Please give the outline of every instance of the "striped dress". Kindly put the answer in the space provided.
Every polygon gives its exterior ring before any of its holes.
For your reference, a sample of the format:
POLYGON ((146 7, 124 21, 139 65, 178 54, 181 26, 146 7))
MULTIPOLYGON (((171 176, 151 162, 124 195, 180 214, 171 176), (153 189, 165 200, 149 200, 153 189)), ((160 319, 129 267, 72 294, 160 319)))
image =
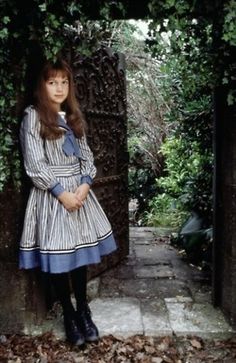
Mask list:
POLYGON ((31 179, 33 185, 31 189, 27 205, 20 245, 19 262, 20 268, 28 269, 40 267, 42 271, 52 273, 68 272, 80 266, 101 262, 101 256, 106 255, 117 249, 110 224, 96 197, 91 189, 82 207, 74 212, 68 212, 56 197, 64 190, 74 192, 81 183, 91 184, 96 173, 96 169, 93 160, 93 155, 84 137, 77 139, 63 117, 65 115, 58 115, 58 125, 65 131, 60 139, 52 140, 42 139, 40 135, 40 124, 38 114, 32 105, 25 110, 25 115, 21 124, 20 137, 26 173, 31 179))

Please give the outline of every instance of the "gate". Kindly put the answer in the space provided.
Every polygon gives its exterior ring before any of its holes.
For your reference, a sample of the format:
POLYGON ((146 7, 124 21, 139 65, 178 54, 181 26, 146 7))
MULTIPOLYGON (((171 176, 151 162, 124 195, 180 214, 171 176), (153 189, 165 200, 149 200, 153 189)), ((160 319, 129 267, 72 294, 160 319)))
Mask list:
POLYGON ((87 136, 88 142, 94 154, 95 162, 97 169, 97 176, 93 184, 93 188, 112 225, 118 246, 118 250, 112 254, 103 258, 102 263, 98 265, 89 267, 90 277, 97 275, 103 271, 115 265, 129 253, 129 246, 128 189, 128 167, 127 134, 126 97, 125 70, 124 56, 113 52, 110 48, 103 47, 96 52, 90 57, 75 56, 70 60, 74 75, 77 93, 77 97, 88 124, 88 131, 87 136))
MULTIPOLYGON (((108 49, 100 49, 90 58, 74 57, 72 61, 72 51, 69 55, 75 78, 78 99, 85 115, 89 126, 88 139, 90 146, 94 153, 95 161, 98 171, 93 188, 107 215, 113 227, 119 249, 111 255, 104 257, 101 264, 90 267, 89 272, 89 278, 97 275, 108 268, 113 266, 128 254, 128 204, 127 181, 128 159, 126 140, 126 98, 125 89, 124 58, 108 49)), ((45 307, 45 296, 47 303, 47 307, 51 307, 53 299, 48 278, 46 274, 42 280, 42 276, 30 271, 19 271, 18 264, 18 246, 25 202, 24 193, 17 192, 12 185, 1 194, 0 203, 0 215, 2 222, 0 237, 0 288, 2 293, 0 308, 0 332, 5 333, 33 333, 42 327, 40 322, 44 321, 46 311, 45 307)))

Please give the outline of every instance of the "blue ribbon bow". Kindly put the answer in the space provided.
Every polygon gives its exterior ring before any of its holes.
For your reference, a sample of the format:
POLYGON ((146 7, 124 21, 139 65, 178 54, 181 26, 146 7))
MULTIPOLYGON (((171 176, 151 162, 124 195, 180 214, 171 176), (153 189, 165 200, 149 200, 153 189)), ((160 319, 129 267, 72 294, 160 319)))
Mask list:
POLYGON ((63 118, 59 114, 58 119, 58 125, 66 130, 65 135, 65 140, 62 146, 63 152, 66 154, 64 155, 70 156, 74 155, 77 157, 81 159, 86 160, 86 159, 82 157, 81 151, 78 143, 71 128, 67 125, 63 118))

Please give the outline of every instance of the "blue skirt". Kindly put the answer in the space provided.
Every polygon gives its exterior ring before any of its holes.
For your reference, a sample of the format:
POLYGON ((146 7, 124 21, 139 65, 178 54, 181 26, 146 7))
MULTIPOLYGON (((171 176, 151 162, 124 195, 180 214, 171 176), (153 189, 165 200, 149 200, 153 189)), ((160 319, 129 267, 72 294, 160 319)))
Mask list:
POLYGON ((83 246, 81 247, 78 245, 74 250, 70 251, 54 251, 53 253, 46 251, 42 251, 39 247, 27 250, 20 250, 19 257, 19 267, 25 269, 30 269, 40 267, 42 271, 52 273, 60 273, 67 272, 84 265, 96 264, 101 262, 101 257, 109 254, 116 250, 117 248, 112 232, 111 231, 108 235, 103 237, 92 246, 87 247, 83 246))
POLYGON ((101 206, 92 190, 90 190, 83 207, 76 211, 72 212, 68 212, 56 198, 47 191, 33 187, 30 194, 26 210, 23 231, 20 244, 19 263, 19 267, 25 269, 30 269, 40 267, 42 271, 52 273, 60 273, 70 271, 80 266, 99 263, 102 256, 109 254, 117 249, 110 224, 101 206))

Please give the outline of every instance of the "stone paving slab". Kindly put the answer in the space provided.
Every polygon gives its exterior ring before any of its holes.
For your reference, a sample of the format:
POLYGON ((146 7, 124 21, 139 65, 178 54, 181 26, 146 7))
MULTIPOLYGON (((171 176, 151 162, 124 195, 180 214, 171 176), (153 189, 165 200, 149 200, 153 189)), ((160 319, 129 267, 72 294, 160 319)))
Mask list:
POLYGON ((168 236, 173 232, 176 230, 172 228, 158 227, 130 227, 129 229, 129 233, 130 237, 135 237, 142 236, 151 235, 155 237, 156 235, 161 236, 168 236))
MULTIPOLYGON (((98 326, 101 337, 109 335, 119 338, 125 338, 136 335, 156 336, 157 337, 174 335, 179 336, 184 336, 188 335, 197 336, 204 338, 227 338, 236 334, 226 321, 221 311, 213 308, 212 304, 195 304, 191 298, 179 296, 175 298, 167 298, 163 301, 159 299, 139 299, 130 297, 98 298, 93 299, 90 303, 93 320, 98 326)), ((52 331, 58 339, 65 339, 62 314, 57 316, 57 318, 45 321, 43 325, 33 327, 24 333, 34 335, 41 334, 46 331, 52 331)))
POLYGON ((191 287, 191 291, 194 301, 197 303, 207 303, 211 304, 212 302, 212 295, 211 291, 204 289, 204 287, 202 286, 198 289, 194 286, 191 287))
POLYGON ((127 337, 138 334, 143 334, 143 326, 139 300, 135 298, 111 298, 101 299, 99 298, 94 300, 89 304, 93 313, 93 317, 94 321, 99 328, 100 335, 102 336, 111 334, 116 337, 127 337))
POLYGON ((152 232, 143 232, 141 233, 129 235, 129 238, 133 240, 135 240, 135 242, 141 243, 145 243, 145 241, 155 240, 153 239, 155 238, 152 232))
POLYGON ((135 277, 140 278, 171 278, 169 277, 174 278, 175 276, 173 270, 170 265, 161 265, 155 264, 157 265, 142 266, 140 267, 138 266, 134 268, 134 273, 135 277))
POLYGON ((93 319, 98 326, 101 336, 112 335, 116 337, 122 337, 124 338, 135 335, 158 336, 170 336, 174 334, 178 336, 194 335, 206 338, 226 338, 236 334, 226 321, 221 311, 213 308, 212 304, 194 304, 191 298, 178 297, 176 298, 167 298, 164 302, 157 299, 116 298, 98 298, 93 300, 90 304, 93 314, 93 319))
POLYGON ((150 244, 150 240, 152 241, 153 240, 153 236, 151 236, 150 239, 146 239, 145 240, 142 238, 137 238, 136 236, 135 241, 136 245, 144 245, 149 246, 150 244))
POLYGON ((169 320, 168 312, 164 301, 157 299, 140 299, 142 317, 144 330, 144 335, 149 336, 171 336, 173 332, 172 331, 169 320))
POLYGON ((127 337, 135 335, 158 336, 165 336, 172 335, 172 330, 168 318, 168 312, 163 301, 157 300, 149 300, 147 299, 139 301, 139 299, 131 298, 111 298, 101 299, 99 298, 92 301, 90 305, 93 312, 93 318, 95 322, 99 327, 100 335, 103 336, 111 334, 116 337, 127 337))
POLYGON ((170 260, 170 258, 176 258, 176 252, 173 247, 170 246, 160 245, 151 244, 147 245, 143 245, 137 244, 135 247, 135 253, 137 258, 144 258, 156 259, 156 262, 158 262, 160 258, 162 260, 166 260, 164 259, 170 260))
POLYGON ((163 299, 167 297, 186 296, 190 296, 190 291, 188 287, 184 282, 169 278, 167 279, 128 279, 120 280, 116 278, 110 278, 101 277, 101 284, 99 292, 99 296, 103 298, 106 297, 125 297, 148 298, 156 298, 163 299))
MULTIPOLYGON (((211 303, 211 288, 209 284, 209 278, 202 272, 186 263, 172 246, 155 240, 157 229, 146 227, 130 228, 130 248, 131 254, 117 266, 105 272, 95 279, 90 281, 88 285, 88 292, 93 318, 99 329, 101 336, 108 335, 124 338, 139 334, 150 336, 169 336, 174 334, 179 336, 196 335, 205 338, 225 338, 235 334, 225 319, 223 313, 219 310, 214 308, 211 303)), ((58 319, 45 322, 45 328, 52 331, 59 337, 63 337, 63 324, 61 315, 58 319)), ((32 327, 32 332, 46 331, 41 327, 32 327)))
POLYGON ((184 302, 180 302, 172 300, 165 299, 169 315, 170 325, 175 335, 179 336, 192 335, 196 335, 205 338, 225 338, 233 335, 233 330, 226 321, 221 311, 215 308, 210 304, 206 303, 204 304, 192 303, 188 301, 184 302))

